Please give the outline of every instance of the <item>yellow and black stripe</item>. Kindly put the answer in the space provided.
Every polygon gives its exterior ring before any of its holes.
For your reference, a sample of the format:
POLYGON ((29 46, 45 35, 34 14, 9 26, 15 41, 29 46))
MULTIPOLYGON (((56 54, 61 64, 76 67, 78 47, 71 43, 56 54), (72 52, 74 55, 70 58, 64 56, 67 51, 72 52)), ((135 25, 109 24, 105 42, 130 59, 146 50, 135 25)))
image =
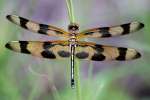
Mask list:
POLYGON ((108 27, 95 28, 91 29, 81 32, 81 34, 79 34, 79 37, 86 38, 86 37, 91 38, 103 38, 116 36, 125 35, 139 30, 143 28, 144 26, 144 24, 136 21, 134 22, 129 23, 116 26, 108 27))
POLYGON ((67 32, 62 29, 58 28, 54 26, 48 25, 37 23, 37 22, 26 19, 25 18, 14 15, 7 15, 7 19, 12 22, 22 27, 23 28, 33 32, 38 33, 45 35, 52 36, 59 36, 66 37, 66 33, 67 34, 69 33, 67 32))
MULTIPOLYGON (((121 47, 106 46, 92 43, 88 42, 78 42, 78 44, 76 48, 75 49, 75 57, 80 59, 96 61, 100 61, 115 60, 121 61, 128 60, 136 59, 141 57, 140 53, 138 52, 134 49, 127 48, 121 47)), ((46 42, 32 41, 13 41, 6 44, 6 46, 7 48, 17 52, 25 53, 26 54, 30 54, 34 56, 46 58, 51 59, 62 59, 70 57, 71 55, 70 47, 68 42, 66 41, 50 41, 46 42)))
POLYGON ((60 41, 61 42, 57 41, 53 42, 49 41, 51 42, 47 42, 31 41, 13 41, 6 44, 6 46, 7 48, 16 52, 22 52, 20 53, 30 54, 34 56, 45 58, 54 59, 60 59, 68 57, 70 57, 70 55, 69 46, 67 45, 65 45, 60 41))
POLYGON ((84 59, 96 61, 100 61, 115 60, 121 61, 128 60, 136 59, 141 57, 141 54, 134 49, 121 47, 117 47, 109 46, 101 45, 93 43, 85 42, 80 42, 79 45, 80 46, 76 48, 76 57, 80 59, 84 59))

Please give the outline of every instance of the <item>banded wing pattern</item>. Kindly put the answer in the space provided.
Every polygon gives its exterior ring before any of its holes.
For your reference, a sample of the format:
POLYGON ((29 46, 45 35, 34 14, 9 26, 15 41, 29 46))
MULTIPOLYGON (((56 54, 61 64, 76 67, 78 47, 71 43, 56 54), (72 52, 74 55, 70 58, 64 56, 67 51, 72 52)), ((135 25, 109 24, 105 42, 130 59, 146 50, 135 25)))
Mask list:
POLYGON ((110 37, 124 35, 137 31, 144 27, 144 24, 143 24, 139 22, 136 21, 134 22, 129 23, 116 26, 109 27, 105 27, 95 28, 84 31, 80 33, 79 37, 86 38, 86 37, 91 38, 101 38, 110 37))
POLYGON ((120 47, 109 46, 96 44, 95 43, 85 42, 80 42, 79 45, 79 49, 77 46, 76 51, 77 51, 76 53, 76 57, 82 59, 90 60, 95 61, 115 60, 122 61, 127 60, 136 59, 140 57, 141 57, 140 53, 135 50, 135 49, 120 47))
POLYGON ((43 42, 37 41, 13 41, 6 44, 6 46, 7 48, 16 52, 22 52, 20 53, 30 54, 34 56, 45 58, 52 59, 62 59, 68 57, 70 57, 70 51, 67 41, 66 43, 62 41, 47 41, 43 42))
POLYGON ((37 22, 26 19, 25 18, 14 15, 8 15, 7 18, 8 20, 22 27, 23 28, 33 32, 38 33, 45 35, 52 36, 59 36, 66 37, 66 33, 67 34, 69 33, 67 32, 62 29, 58 28, 54 26, 48 25, 37 23, 37 22))
MULTIPOLYGON (((120 61, 127 60, 136 59, 140 57, 141 55, 134 49, 127 48, 121 47, 106 46, 88 42, 78 42, 78 44, 75 51, 75 57, 79 58, 80 59, 88 60, 99 61, 112 60, 116 60, 120 61)), ((71 56, 69 43, 66 41, 49 41, 45 42, 33 41, 13 41, 6 44, 6 46, 7 48, 17 52, 19 52, 33 55, 34 56, 46 58, 51 59, 62 59, 67 58, 71 56)))

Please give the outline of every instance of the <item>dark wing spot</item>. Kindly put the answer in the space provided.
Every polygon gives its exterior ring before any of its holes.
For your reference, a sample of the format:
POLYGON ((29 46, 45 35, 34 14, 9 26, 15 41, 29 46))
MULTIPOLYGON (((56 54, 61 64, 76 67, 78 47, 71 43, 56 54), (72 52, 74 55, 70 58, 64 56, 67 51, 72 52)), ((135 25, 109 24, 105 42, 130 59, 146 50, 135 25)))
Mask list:
POLYGON ((24 18, 20 17, 19 16, 20 22, 20 26, 26 29, 28 29, 26 25, 26 24, 30 21, 24 18))
POLYGON ((91 60, 98 61, 104 61, 105 60, 105 56, 99 53, 95 53, 92 57, 91 60))
POLYGON ((4 46, 7 48, 11 50, 12 50, 12 48, 10 44, 8 43, 4 46))
POLYGON ((40 28, 38 31, 38 33, 45 34, 47 34, 48 28, 50 26, 43 24, 39 24, 40 28))
POLYGON ((98 52, 103 52, 104 50, 104 48, 100 45, 96 44, 93 48, 94 49, 98 52))
POLYGON ((91 35, 95 33, 93 32, 88 32, 84 33, 84 35, 91 35))
POLYGON ((134 59, 140 58, 141 56, 140 52, 139 54, 138 52, 134 57, 134 59))
POLYGON ((53 44, 50 42, 44 42, 43 47, 44 49, 48 49, 56 45, 54 44, 53 44))
POLYGON ((64 57, 69 57, 70 56, 70 52, 64 51, 60 51, 58 52, 59 56, 64 57))
POLYGON ((45 50, 47 51, 44 51, 40 54, 45 58, 55 59, 56 57, 51 51, 45 50))
POLYGON ((105 56, 101 53, 104 52, 104 48, 100 45, 98 45, 96 44, 93 48, 97 53, 94 54, 91 59, 97 61, 101 61, 105 60, 105 56))
POLYGON ((51 29, 49 29, 49 26, 44 24, 39 24, 40 28, 38 31, 38 33, 45 34, 47 34, 47 31, 50 30, 54 31, 55 32, 58 34, 62 34, 64 33, 57 30, 51 29))
POLYGON ((27 47, 28 43, 27 41, 19 41, 20 45, 20 52, 30 54, 30 52, 27 47))
POLYGON ((76 54, 76 57, 80 59, 85 59, 90 55, 86 52, 80 52, 76 54))
MULTIPOLYGON (((109 32, 109 27, 104 27, 102 28, 98 28, 97 31, 100 32, 98 33, 103 35, 100 37, 111 37, 111 34, 109 32)), ((91 35, 95 33, 96 32, 91 32, 93 31, 89 32, 86 32, 85 35, 91 35)))
POLYGON ((122 29, 123 27, 123 33, 121 34, 126 34, 130 33, 130 23, 126 24, 121 25, 122 29))
POLYGON ((118 47, 119 55, 116 59, 117 60, 121 61, 126 60, 126 56, 127 48, 124 48, 120 47, 119 49, 118 47))
POLYGON ((102 34, 102 37, 111 37, 111 34, 109 32, 109 27, 102 27, 104 28, 99 28, 100 32, 99 30, 100 34, 102 34))
POLYGON ((6 18, 11 21, 13 21, 11 15, 7 15, 6 18))
POLYGON ((138 29, 140 29, 144 27, 144 24, 142 23, 140 23, 138 29))

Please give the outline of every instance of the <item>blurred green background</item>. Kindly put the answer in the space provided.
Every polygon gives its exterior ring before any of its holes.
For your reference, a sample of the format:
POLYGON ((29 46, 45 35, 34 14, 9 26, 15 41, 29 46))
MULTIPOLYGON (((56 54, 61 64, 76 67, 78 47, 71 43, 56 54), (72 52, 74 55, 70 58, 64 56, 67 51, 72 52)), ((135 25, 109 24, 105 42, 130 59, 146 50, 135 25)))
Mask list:
MULTIPOLYGON (((141 52, 142 58, 133 61, 119 62, 96 62, 80 61, 80 73, 82 96, 81 94, 83 100, 150 100, 150 0, 73 0, 75 15, 76 22, 80 24, 80 29, 83 30, 88 28, 108 26, 117 25, 130 22, 131 21, 139 21, 145 24, 145 28, 133 34, 126 36, 112 38, 106 39, 87 39, 84 41, 92 41, 98 43, 110 45, 129 47, 134 48, 141 52)), ((4 46, 8 41, 19 40, 40 40, 38 41, 47 40, 55 40, 59 38, 53 37, 48 37, 40 35, 34 34, 15 25, 6 20, 5 16, 8 14, 14 14, 30 19, 34 20, 41 23, 50 24, 62 28, 66 30, 69 23, 69 19, 67 13, 67 9, 66 5, 65 0, 0 0, 0 67, 0 100, 76 100, 75 90, 70 89, 70 60, 61 61, 57 60, 49 60, 45 59, 37 58, 27 55, 17 53, 7 50, 4 46)))

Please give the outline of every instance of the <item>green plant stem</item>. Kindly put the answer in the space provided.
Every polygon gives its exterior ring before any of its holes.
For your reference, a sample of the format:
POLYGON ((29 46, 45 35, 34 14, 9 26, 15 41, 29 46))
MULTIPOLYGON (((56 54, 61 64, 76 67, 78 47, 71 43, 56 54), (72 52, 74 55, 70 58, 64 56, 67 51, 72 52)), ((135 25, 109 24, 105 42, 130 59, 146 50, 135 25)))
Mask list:
MULTIPOLYGON (((93 73, 93 64, 94 63, 90 62, 89 67, 88 75, 89 81, 91 81, 93 73)), ((89 82, 88 82, 89 84, 91 83, 89 82)))
POLYGON ((75 84, 76 88, 75 86, 76 90, 76 96, 77 100, 82 100, 81 94, 81 90, 80 79, 80 61, 78 60, 74 61, 76 62, 75 65, 75 84))
POLYGON ((68 12, 69 17, 70 21, 70 23, 74 23, 75 21, 75 19, 73 11, 74 11, 73 8, 72 0, 66 0, 68 12))

